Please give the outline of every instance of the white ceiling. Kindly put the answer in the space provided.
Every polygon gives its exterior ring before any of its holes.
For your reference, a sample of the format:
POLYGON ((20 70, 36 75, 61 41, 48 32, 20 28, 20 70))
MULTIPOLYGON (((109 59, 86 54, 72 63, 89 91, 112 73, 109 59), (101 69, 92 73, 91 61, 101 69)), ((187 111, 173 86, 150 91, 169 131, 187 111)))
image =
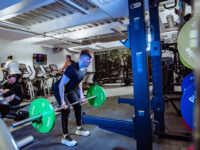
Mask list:
POLYGON ((12 41, 19 40, 32 37, 36 35, 32 34, 20 31, 12 31, 1 28, 0 29, 0 38, 5 39, 3 40, 8 40, 12 41))
MULTIPOLYGON (((128 12, 128 0, 22 0, 17 0, 13 1, 9 0, 0 0, 0 37, 4 39, 25 41, 45 46, 56 47, 60 47, 72 50, 76 50, 86 48, 96 51, 109 49, 120 48, 123 46, 119 41, 127 38, 128 12)), ((172 15, 175 22, 179 22, 179 17, 174 13, 174 9, 167 10, 163 8, 163 3, 160 4, 160 14, 163 39, 164 37, 170 38, 171 34, 174 38, 174 32, 179 29, 175 26, 169 30, 165 29, 168 23, 166 19, 167 16, 172 15)), ((165 3, 174 3, 170 0, 165 3)), ((191 11, 189 6, 187 11, 191 11)))

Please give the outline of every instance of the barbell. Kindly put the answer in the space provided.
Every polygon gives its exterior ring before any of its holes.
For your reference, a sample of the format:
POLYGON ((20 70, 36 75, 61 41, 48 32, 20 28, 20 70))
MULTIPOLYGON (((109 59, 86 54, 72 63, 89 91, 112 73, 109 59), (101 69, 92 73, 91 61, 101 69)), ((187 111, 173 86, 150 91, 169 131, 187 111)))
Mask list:
MULTIPOLYGON (((29 118, 13 124, 10 125, 14 128, 30 122, 32 122, 33 127, 39 132, 44 133, 46 133, 53 129, 55 122, 55 112, 61 111, 61 110, 65 109, 64 107, 60 107, 60 108, 54 110, 50 102, 43 98, 37 98, 39 99, 35 99, 31 104, 29 108, 29 118)), ((97 85, 92 85, 88 90, 86 95, 86 99, 85 99, 91 106, 98 107, 104 104, 105 100, 106 100, 106 96, 105 92, 103 88, 97 85)), ((68 105, 69 107, 82 102, 83 101, 78 101, 74 103, 68 105)))

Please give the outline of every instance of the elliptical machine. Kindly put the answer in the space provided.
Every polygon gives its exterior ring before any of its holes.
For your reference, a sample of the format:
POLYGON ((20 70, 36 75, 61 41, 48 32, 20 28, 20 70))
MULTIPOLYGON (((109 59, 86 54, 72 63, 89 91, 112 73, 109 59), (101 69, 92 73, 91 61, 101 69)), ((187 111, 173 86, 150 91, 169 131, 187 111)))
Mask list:
POLYGON ((45 74, 42 70, 40 66, 41 65, 35 64, 34 63, 33 67, 35 70, 35 77, 34 88, 37 92, 36 91, 37 96, 40 95, 47 96, 47 94, 48 92, 48 96, 50 96, 50 89, 48 83, 48 78, 45 77, 45 74), (47 93, 46 92, 47 89, 47 93))
POLYGON ((30 73, 28 70, 25 64, 19 64, 19 68, 21 72, 22 78, 21 83, 22 87, 23 97, 24 98, 32 100, 36 99, 35 98, 35 94, 33 84, 32 84, 33 82, 30 78, 30 77, 32 74, 32 69, 31 71, 30 66, 28 66, 30 70, 30 73))

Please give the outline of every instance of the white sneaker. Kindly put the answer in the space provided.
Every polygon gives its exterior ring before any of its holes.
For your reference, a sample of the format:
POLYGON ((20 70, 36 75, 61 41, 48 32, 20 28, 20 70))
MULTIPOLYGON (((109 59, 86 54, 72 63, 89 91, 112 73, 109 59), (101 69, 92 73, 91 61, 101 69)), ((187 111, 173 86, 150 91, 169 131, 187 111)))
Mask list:
POLYGON ((68 134, 65 138, 63 137, 61 141, 62 144, 66 145, 71 147, 77 145, 77 141, 73 140, 68 134))
POLYGON ((81 128, 76 130, 75 133, 77 135, 85 136, 89 136, 90 134, 90 132, 86 130, 82 127, 81 128))

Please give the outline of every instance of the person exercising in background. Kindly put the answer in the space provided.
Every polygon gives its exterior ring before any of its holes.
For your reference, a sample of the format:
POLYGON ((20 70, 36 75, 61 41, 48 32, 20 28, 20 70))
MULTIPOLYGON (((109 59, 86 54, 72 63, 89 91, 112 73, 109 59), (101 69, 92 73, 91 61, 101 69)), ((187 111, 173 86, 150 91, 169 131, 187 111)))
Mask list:
POLYGON ((0 90, 3 94, 5 101, 6 101, 12 106, 19 105, 22 101, 23 97, 22 99, 22 91, 20 83, 17 81, 17 77, 14 73, 14 75, 9 75, 8 80, 8 82, 2 85, 2 88, 0 90))
POLYGON ((66 55, 66 59, 65 63, 62 68, 57 71, 56 73, 61 73, 62 72, 69 66, 73 63, 75 62, 72 60, 71 61, 71 56, 70 55, 66 55))
POLYGON ((14 61, 12 56, 8 56, 6 64, 5 64, 4 68, 1 69, 4 71, 8 71, 10 75, 14 75, 15 74, 17 78, 18 81, 21 77, 21 73, 19 69, 19 65, 18 65, 17 61, 14 61))
MULTIPOLYGON (((1 67, 0 68, 0 89, 1 87, 1 82, 2 82, 4 78, 4 74, 1 67)), ((1 58, 0 60, 0 66, 1 64, 1 58)))
POLYGON ((126 60, 127 59, 125 54, 124 53, 123 51, 121 58, 121 68, 123 75, 123 82, 125 83, 126 78, 125 74, 126 76, 126 67, 127 69, 126 60))
MULTIPOLYGON (((62 144, 69 146, 74 146, 78 143, 75 140, 71 139, 71 138, 68 131, 68 121, 70 110, 68 107, 69 104, 72 103, 79 101, 85 101, 85 98, 83 94, 82 86, 82 82, 81 82, 85 76, 87 72, 88 67, 91 62, 92 58, 88 50, 82 50, 80 55, 80 59, 78 63, 74 63, 68 67, 66 69, 61 79, 59 80, 54 84, 52 89, 55 97, 57 101, 61 106, 65 108, 65 109, 61 111, 61 116, 63 132, 63 137, 61 141, 62 144)), ((81 104, 80 103, 73 105, 73 106, 75 113, 76 122, 77 126, 77 130, 75 132, 76 135, 89 136, 90 132, 86 130, 82 127, 81 116, 81 104)))

